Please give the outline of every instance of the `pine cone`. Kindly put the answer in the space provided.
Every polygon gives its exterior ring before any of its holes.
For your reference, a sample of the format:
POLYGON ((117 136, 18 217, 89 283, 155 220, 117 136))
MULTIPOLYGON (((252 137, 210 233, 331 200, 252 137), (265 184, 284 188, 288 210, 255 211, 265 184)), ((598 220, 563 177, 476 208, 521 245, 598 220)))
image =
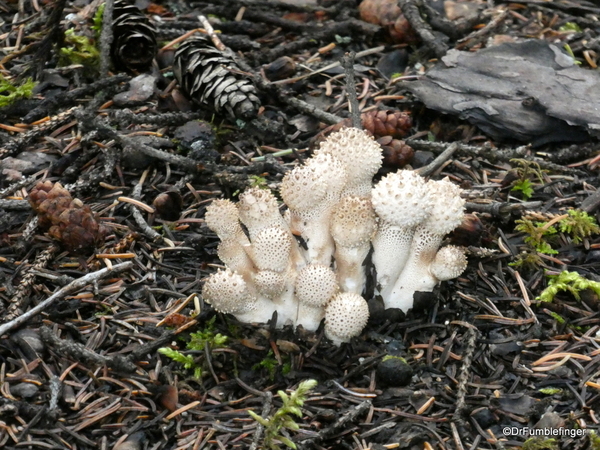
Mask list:
POLYGON ((390 136, 386 136, 376 140, 382 146, 383 152, 383 166, 388 169, 401 168, 412 162, 414 155, 414 149, 401 140, 394 139, 390 136))
POLYGON ((408 134, 412 126, 412 120, 409 113, 397 110, 372 110, 361 115, 361 119, 364 129, 368 131, 377 138, 386 136, 390 136, 394 138, 403 138, 408 134))
POLYGON ((192 99, 201 104, 210 106, 218 113, 226 112, 234 119, 250 120, 256 116, 260 102, 256 94, 256 89, 249 79, 243 76, 234 61, 215 48, 209 38, 204 36, 189 37, 175 52, 174 73, 181 87, 192 99))
POLYGON ((114 65, 119 70, 124 70, 132 72, 138 72, 148 70, 157 52, 156 31, 144 14, 136 7, 128 4, 125 0, 117 0, 114 2, 113 21, 113 42, 111 48, 111 52, 114 65))
POLYGON ((418 42, 418 37, 402 13, 401 9, 397 5, 397 0, 363 0, 359 6, 359 11, 361 19, 367 22, 380 25, 387 30, 390 36, 395 43, 405 43, 410 44, 418 42))
MULTIPOLYGON (((377 139, 388 136, 392 138, 403 138, 408 134, 412 126, 412 120, 409 113, 397 110, 374 110, 361 114, 362 127, 377 139)), ((347 118, 341 122, 326 128, 313 138, 311 142, 311 147, 315 147, 327 137, 331 133, 338 131, 342 128, 352 126, 351 118, 347 118)))
POLYGON ((47 229, 50 236, 60 242, 69 251, 75 253, 87 253, 103 243, 106 230, 99 224, 90 208, 78 199, 73 199, 68 191, 59 183, 54 184, 48 180, 36 184, 29 196, 29 202, 34 210, 38 215, 40 228, 47 229))

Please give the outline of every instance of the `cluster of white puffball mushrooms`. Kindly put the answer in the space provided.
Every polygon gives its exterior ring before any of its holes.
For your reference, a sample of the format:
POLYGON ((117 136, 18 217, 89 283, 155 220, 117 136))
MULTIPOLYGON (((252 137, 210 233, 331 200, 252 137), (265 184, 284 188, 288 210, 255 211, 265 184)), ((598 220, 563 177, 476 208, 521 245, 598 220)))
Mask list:
POLYGON ((218 311, 232 314, 242 322, 267 322, 277 310, 277 327, 290 323, 314 332, 325 317, 325 334, 337 345, 359 335, 366 324, 369 316, 367 303, 361 295, 366 281, 364 261, 373 246, 372 261, 377 273, 377 293, 381 295, 386 308, 399 308, 406 312, 413 306, 413 293, 420 291, 432 291, 437 282, 458 277, 467 266, 464 249, 453 246, 439 248, 445 235, 461 224, 464 214, 464 204, 458 187, 448 180, 426 181, 413 171, 403 170, 389 174, 373 187, 372 179, 382 165, 382 149, 369 134, 355 128, 346 128, 329 136, 306 162, 286 174, 281 182, 280 195, 287 208, 282 216, 277 199, 269 190, 252 188, 241 194, 237 204, 227 200, 216 200, 206 209, 206 225, 219 236, 218 256, 227 268, 208 276, 201 295, 218 311), (296 236, 300 236, 305 244, 299 243, 296 236))

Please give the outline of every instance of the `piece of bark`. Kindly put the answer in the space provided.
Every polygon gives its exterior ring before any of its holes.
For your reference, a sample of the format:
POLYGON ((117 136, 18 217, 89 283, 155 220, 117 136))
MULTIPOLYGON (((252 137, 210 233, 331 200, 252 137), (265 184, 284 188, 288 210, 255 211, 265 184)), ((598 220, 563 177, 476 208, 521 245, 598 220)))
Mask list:
POLYGON ((404 86, 422 100, 428 108, 456 115, 476 125, 487 134, 496 139, 514 139, 532 143, 535 147, 550 142, 566 141, 577 142, 588 140, 589 135, 600 136, 600 91, 596 88, 600 83, 600 75, 595 71, 585 70, 577 66, 571 57, 556 46, 539 40, 528 40, 523 42, 503 44, 474 53, 452 50, 419 80, 414 82, 405 82, 404 86))

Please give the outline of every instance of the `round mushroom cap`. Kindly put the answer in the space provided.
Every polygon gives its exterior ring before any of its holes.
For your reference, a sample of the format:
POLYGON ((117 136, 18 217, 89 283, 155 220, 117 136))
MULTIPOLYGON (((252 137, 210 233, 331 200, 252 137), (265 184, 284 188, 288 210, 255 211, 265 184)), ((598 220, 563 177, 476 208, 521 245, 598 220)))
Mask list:
POLYGON ((427 220, 423 224, 431 233, 439 235, 444 235, 450 232, 460 225, 463 221, 465 200, 460 197, 461 189, 447 178, 438 181, 430 180, 427 184, 429 191, 429 195, 433 202, 433 206, 427 220))
POLYGON ((277 297, 282 294, 285 287, 285 277, 280 273, 270 270, 261 270, 254 276, 254 283, 259 292, 268 298, 272 299, 277 297))
POLYGON ((286 269, 290 261, 290 254, 292 243, 292 238, 288 232, 279 227, 271 227, 263 230, 255 236, 252 242, 253 254, 253 259, 256 266, 259 270, 271 270, 277 272, 281 272, 286 269))
POLYGON ((403 170, 386 175, 372 190, 372 199, 373 208, 381 220, 402 228, 412 228, 423 222, 429 215, 433 205, 428 186, 423 177, 410 170, 403 170))
POLYGON ((322 182, 326 184, 326 194, 323 200, 337 202, 341 193, 348 181, 347 172, 342 162, 330 154, 321 153, 315 155, 306 161, 306 165, 314 170, 315 176, 322 182))
POLYGON ((309 264, 301 269, 295 281, 295 294, 298 302, 314 308, 324 307, 329 300, 338 292, 338 285, 335 273, 327 266, 320 264, 309 264))
POLYGON ((283 200, 288 207, 292 210, 299 211, 310 210, 323 201, 327 192, 327 185, 319 178, 315 168, 307 165, 302 165, 295 168, 284 176, 280 188, 280 193, 283 200))
POLYGON ((247 190, 240 195, 238 206, 240 219, 250 232, 251 236, 262 229, 268 227, 280 224, 282 219, 275 196, 268 190, 255 187, 247 190))
POLYGON ((256 299, 252 294, 242 276, 237 273, 233 272, 229 269, 220 270, 210 276, 206 281, 203 287, 202 294, 203 299, 212 305, 215 310, 222 313, 239 314, 243 314, 252 311, 256 308, 256 299))
POLYGON ((359 336, 366 325, 369 317, 369 311, 367 303, 360 295, 353 293, 339 293, 328 303, 325 313, 325 335, 337 345, 342 342, 348 342, 352 337, 359 336))
POLYGON ((464 251, 461 247, 453 246, 446 246, 439 250, 430 266, 430 272, 437 280, 444 281, 456 278, 462 274, 466 268, 467 264, 467 259, 464 251))
POLYGON ((378 171, 382 164, 382 148, 374 139, 371 135, 361 129, 349 127, 331 134, 321 143, 320 148, 314 153, 317 155, 322 153, 329 154, 341 161, 348 175, 348 180, 346 188, 352 191, 352 188, 361 187, 364 185, 365 192, 350 192, 359 195, 368 195, 370 188, 371 179, 378 171))
POLYGON ((216 199, 206 208, 205 220, 208 227, 219 236, 222 241, 237 234, 241 229, 239 221, 239 214, 237 206, 229 200, 225 199, 216 199))
POLYGON ((343 198, 336 207, 331 218, 331 234, 336 244, 343 247, 358 247, 369 244, 377 228, 376 217, 370 200, 365 197, 349 196, 343 198))

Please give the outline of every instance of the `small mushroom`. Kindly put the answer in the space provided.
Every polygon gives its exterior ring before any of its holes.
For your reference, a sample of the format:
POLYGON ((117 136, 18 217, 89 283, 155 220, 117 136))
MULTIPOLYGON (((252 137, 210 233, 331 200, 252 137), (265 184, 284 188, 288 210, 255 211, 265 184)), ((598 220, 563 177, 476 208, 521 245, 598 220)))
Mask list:
POLYGON ((339 293, 328 303, 325 313, 325 334, 335 345, 339 345, 344 342, 349 342, 351 338, 359 336, 366 325, 369 317, 369 311, 367 303, 360 295, 352 293, 339 293))

